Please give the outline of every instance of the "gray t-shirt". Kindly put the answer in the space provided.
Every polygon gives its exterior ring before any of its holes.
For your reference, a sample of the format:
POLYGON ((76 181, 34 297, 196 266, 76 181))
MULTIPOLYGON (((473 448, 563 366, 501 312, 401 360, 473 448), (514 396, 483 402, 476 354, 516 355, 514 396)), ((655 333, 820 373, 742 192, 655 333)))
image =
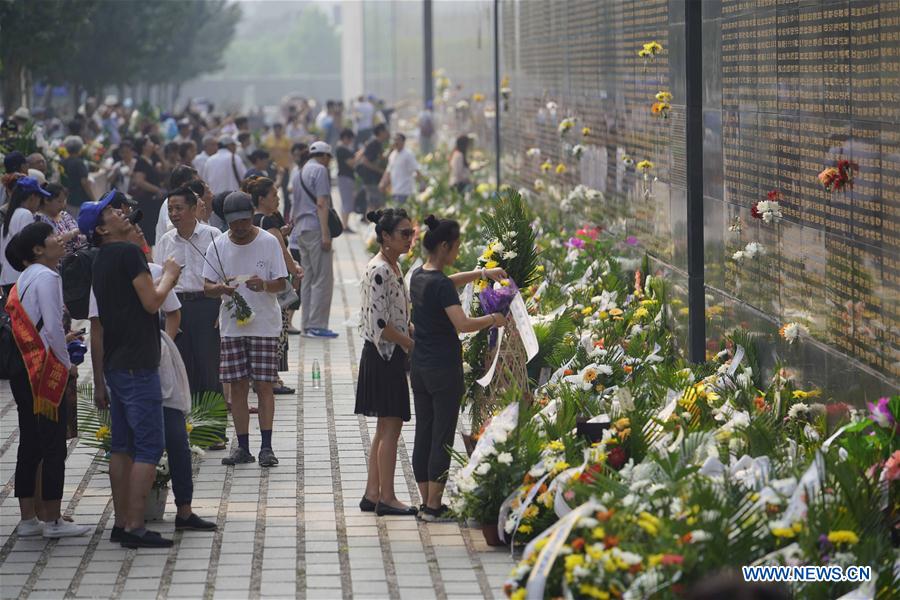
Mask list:
POLYGON ((322 196, 330 196, 331 188, 330 177, 327 167, 315 160, 309 160, 300 171, 295 173, 291 183, 293 192, 292 220, 294 224, 293 237, 304 231, 319 230, 320 225, 316 207, 316 198, 322 196), (304 189, 303 185, 316 196, 312 198, 304 189))

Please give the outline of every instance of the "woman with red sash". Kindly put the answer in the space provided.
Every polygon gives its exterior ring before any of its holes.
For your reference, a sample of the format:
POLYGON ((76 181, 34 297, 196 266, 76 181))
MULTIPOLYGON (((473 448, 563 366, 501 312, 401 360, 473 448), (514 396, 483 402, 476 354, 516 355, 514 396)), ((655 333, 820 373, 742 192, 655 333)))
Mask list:
POLYGON ((17 529, 18 536, 69 537, 87 534, 93 527, 77 525, 63 519, 60 512, 63 489, 66 453, 66 408, 63 398, 68 377, 72 368, 66 345, 67 341, 63 326, 63 304, 61 280, 56 268, 65 251, 61 240, 49 224, 39 222, 27 225, 9 240, 5 252, 8 263, 21 274, 9 294, 6 305, 14 337, 25 367, 21 375, 10 378, 10 385, 18 410, 19 444, 15 474, 15 495, 19 500, 21 519, 17 529), (42 515, 36 512, 35 494, 39 464, 41 467, 42 515))

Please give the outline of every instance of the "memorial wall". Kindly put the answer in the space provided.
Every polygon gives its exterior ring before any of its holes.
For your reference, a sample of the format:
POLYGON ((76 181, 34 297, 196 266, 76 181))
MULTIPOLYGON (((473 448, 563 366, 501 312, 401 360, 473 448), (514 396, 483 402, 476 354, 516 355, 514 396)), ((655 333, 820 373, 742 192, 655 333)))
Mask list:
MULTIPOLYGON (((709 348, 712 352, 723 332, 738 326, 774 334, 783 323, 796 322, 807 327, 814 341, 779 350, 801 366, 802 378, 867 397, 895 388, 900 377, 900 252, 900 1, 724 0, 703 3, 704 248, 709 348), (761 220, 758 201, 778 200, 782 217, 761 220), (835 191, 826 190, 819 176, 829 167, 840 169, 835 191)), ((579 0, 534 2, 503 0, 501 4, 501 70, 507 90, 501 117, 503 180, 559 201, 579 182, 603 193, 603 218, 617 234, 637 240, 676 283, 676 295, 684 295, 687 271, 684 106, 684 1, 579 0)), ((686 297, 676 297, 675 318, 686 325, 686 297)))

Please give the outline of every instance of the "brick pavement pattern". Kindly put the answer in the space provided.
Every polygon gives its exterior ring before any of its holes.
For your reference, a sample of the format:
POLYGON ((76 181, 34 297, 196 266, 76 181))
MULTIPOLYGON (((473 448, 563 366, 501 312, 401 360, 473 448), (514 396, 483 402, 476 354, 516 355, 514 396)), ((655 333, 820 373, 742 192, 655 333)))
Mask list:
MULTIPOLYGON (((227 467, 219 464, 224 452, 208 452, 195 478, 194 509, 201 517, 218 520, 218 533, 174 532, 174 506, 171 492, 164 522, 150 525, 176 541, 170 550, 126 550, 108 541, 112 525, 112 505, 106 468, 94 460, 95 451, 74 440, 70 442, 64 494, 64 511, 82 524, 97 524, 92 536, 52 540, 17 537, 18 505, 12 493, 17 439, 15 407, 6 381, 0 387, 0 599, 117 598, 201 598, 205 600, 253 598, 347 599, 351 598, 430 599, 502 598, 502 585, 513 564, 508 550, 487 548, 479 531, 455 524, 423 524, 410 517, 379 517, 359 511, 357 504, 365 488, 367 451, 375 420, 353 415, 357 362, 362 346, 355 324, 359 307, 359 281, 368 258, 361 235, 344 235, 336 241, 335 296, 330 325, 341 337, 330 341, 292 337, 286 384, 297 389, 297 396, 277 396, 273 445, 281 465, 267 470, 255 464, 227 467), (322 387, 313 389, 310 375, 313 359, 321 363, 322 387)), ((419 500, 410 462, 415 420, 403 427, 396 481, 398 498, 416 506, 419 500)), ((251 417, 251 450, 256 454, 260 440, 257 421, 251 417)), ((81 367, 82 380, 89 376, 88 366, 81 367)))

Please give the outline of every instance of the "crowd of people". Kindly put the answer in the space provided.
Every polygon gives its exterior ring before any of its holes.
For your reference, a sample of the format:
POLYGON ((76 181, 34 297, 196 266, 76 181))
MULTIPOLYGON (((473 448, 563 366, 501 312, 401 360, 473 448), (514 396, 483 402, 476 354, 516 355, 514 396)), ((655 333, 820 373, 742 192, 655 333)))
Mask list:
MULTIPOLYGON (((88 327, 95 405, 111 413, 110 485, 116 515, 110 539, 128 548, 170 546, 173 541, 145 527, 144 506, 163 452, 168 455, 176 508, 175 529, 213 531, 217 525, 193 513, 191 459, 185 419, 195 395, 222 393, 231 412, 236 440, 222 464, 278 465, 272 442, 276 395, 296 393, 282 382, 292 334, 329 340, 339 336, 329 328, 333 289, 334 238, 371 222, 381 248, 366 271, 360 330, 365 342, 360 364, 356 413, 379 418, 370 455, 369 477, 359 509, 385 515, 417 515, 428 522, 450 518, 441 498, 462 391, 462 361, 458 334, 504 323, 502 314, 472 319, 463 314, 456 289, 482 276, 498 280, 506 275, 498 269, 443 275, 459 251, 460 227, 453 221, 429 218, 423 242, 431 258, 412 275, 409 291, 397 262, 413 243, 413 225, 402 207, 419 189, 421 170, 403 132, 389 135, 389 114, 361 96, 353 105, 353 120, 343 118, 343 103, 329 101, 301 133, 297 109, 287 108, 284 121, 254 132, 247 116, 201 118, 193 113, 153 120, 130 114, 112 99, 72 120, 61 146, 59 170, 52 170, 43 154, 5 154, 0 229, 0 284, 5 308, 0 353, 18 410, 21 431, 14 484, 22 515, 17 535, 53 538, 84 535, 94 527, 76 524, 60 514, 67 440, 77 434, 75 387, 88 327), (393 490, 397 443, 403 422, 410 420, 409 359, 418 421, 413 462, 423 504, 412 508, 400 503, 393 490), (88 161, 84 134, 103 138, 108 159, 88 161), (255 456, 250 445, 250 414, 257 413, 261 439, 255 456), (332 159, 341 206, 332 201, 332 159), (95 189, 99 170, 107 179, 104 191, 95 189), (300 310, 300 328, 294 328, 294 314, 300 310), (251 388, 258 404, 251 407, 251 388)), ((460 190, 465 186, 466 145, 459 143, 449 166, 460 190)), ((216 449, 226 449, 225 431, 216 449)))

